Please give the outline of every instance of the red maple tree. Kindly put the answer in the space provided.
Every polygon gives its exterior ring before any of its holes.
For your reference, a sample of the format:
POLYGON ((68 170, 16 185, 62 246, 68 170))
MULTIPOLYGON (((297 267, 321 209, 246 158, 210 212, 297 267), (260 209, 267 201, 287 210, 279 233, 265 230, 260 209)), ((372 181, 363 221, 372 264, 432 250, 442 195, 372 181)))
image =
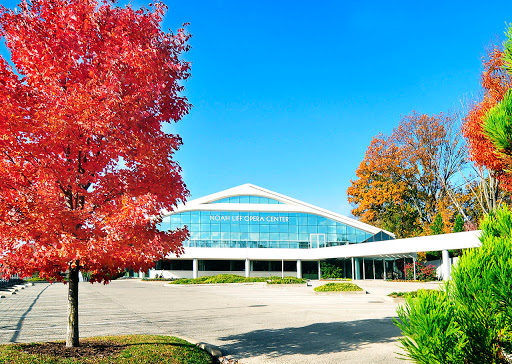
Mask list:
POLYGON ((469 147, 470 157, 478 166, 482 166, 488 168, 500 181, 502 186, 508 190, 512 190, 512 176, 508 170, 508 164, 496 150, 492 143, 485 134, 483 130, 483 124, 486 114, 501 101, 512 85, 512 79, 509 73, 504 69, 503 53, 497 46, 488 51, 483 60, 483 70, 481 78, 481 82, 484 92, 483 99, 479 102, 474 104, 465 118, 463 129, 463 134, 467 138, 469 147))
POLYGON ((159 231, 162 209, 170 210, 189 195, 180 175, 180 166, 171 158, 182 143, 180 137, 162 132, 162 123, 179 120, 192 106, 182 94, 183 86, 179 83, 189 77, 189 63, 182 60, 181 55, 188 50, 189 34, 182 28, 175 34, 162 32, 160 25, 166 8, 159 2, 148 8, 115 7, 109 1, 83 0, 35 0, 21 3, 17 11, 0 8, 0 32, 11 54, 11 63, 0 56, 0 221, 0 273, 30 275, 36 272, 48 279, 61 280, 61 272, 69 272, 69 312, 67 346, 78 346, 78 274, 80 270, 91 272, 91 282, 108 282, 123 269, 146 270, 168 253, 181 253, 181 243, 187 236, 187 230, 159 231))

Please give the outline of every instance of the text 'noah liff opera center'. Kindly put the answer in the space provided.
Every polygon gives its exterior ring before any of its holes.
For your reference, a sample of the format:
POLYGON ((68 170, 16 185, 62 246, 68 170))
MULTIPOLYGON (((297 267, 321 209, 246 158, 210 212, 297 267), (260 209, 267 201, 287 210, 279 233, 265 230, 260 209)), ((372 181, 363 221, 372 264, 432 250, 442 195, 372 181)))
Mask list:
POLYGON ((151 277, 160 276, 168 278, 189 278, 226 273, 254 276, 289 275, 313 279, 319 278, 321 261, 337 258, 337 265, 342 267, 345 278, 364 279, 381 279, 402 278, 404 265, 416 259, 416 251, 441 250, 465 248, 478 245, 478 239, 475 234, 458 233, 456 239, 444 239, 438 245, 421 238, 395 240, 392 233, 260 187, 250 184, 245 184, 190 201, 164 217, 161 229, 166 230, 187 226, 190 233, 189 240, 184 242, 184 253, 179 258, 172 256, 158 262, 156 268, 149 272, 151 277))

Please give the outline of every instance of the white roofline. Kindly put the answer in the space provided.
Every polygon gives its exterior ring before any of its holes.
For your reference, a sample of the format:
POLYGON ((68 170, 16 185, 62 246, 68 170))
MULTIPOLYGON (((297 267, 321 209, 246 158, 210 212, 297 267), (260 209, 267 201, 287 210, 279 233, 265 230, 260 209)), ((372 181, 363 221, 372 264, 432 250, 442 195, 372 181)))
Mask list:
MULTIPOLYGON (((241 259, 260 260, 294 260, 298 259, 305 260, 320 260, 336 258, 349 258, 353 257, 366 258, 380 258, 415 257, 417 252, 430 251, 438 251, 456 249, 463 249, 480 247, 481 243, 479 239, 481 230, 464 232, 392 240, 344 245, 340 246, 320 248, 294 249, 268 248, 264 249, 254 248, 209 248, 185 247, 181 259, 241 259)), ((172 253, 168 258, 177 258, 172 253)))
POLYGON ((394 237, 393 233, 336 213, 275 192, 252 184, 247 183, 239 186, 228 189, 199 198, 187 202, 183 205, 179 205, 176 210, 170 213, 166 210, 163 215, 170 215, 182 212, 201 210, 228 211, 256 211, 279 212, 292 212, 317 214, 362 230, 375 234, 381 231, 394 237), (283 202, 283 204, 241 204, 222 203, 210 204, 211 202, 225 198, 238 195, 253 195, 270 198, 283 202))

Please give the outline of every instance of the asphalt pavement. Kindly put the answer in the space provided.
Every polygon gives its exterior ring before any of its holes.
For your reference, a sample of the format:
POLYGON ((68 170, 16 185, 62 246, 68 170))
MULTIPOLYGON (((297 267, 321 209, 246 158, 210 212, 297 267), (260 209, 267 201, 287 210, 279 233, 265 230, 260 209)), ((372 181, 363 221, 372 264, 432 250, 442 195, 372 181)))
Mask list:
MULTIPOLYGON (((171 285, 161 282, 145 282, 135 279, 113 281, 109 285, 79 283, 79 320, 81 337, 127 334, 151 334, 174 335, 219 346, 224 355, 240 360, 244 364, 265 363, 403 363, 397 357, 400 350, 395 341, 401 333, 392 323, 392 317, 396 316, 397 303, 386 295, 393 291, 409 291, 421 288, 437 288, 437 283, 401 283, 377 281, 357 281, 369 294, 315 295, 312 287, 268 286, 264 284, 193 285, 171 285)), ((50 341, 65 340, 67 317, 67 286, 61 283, 38 283, 0 299, 0 343, 50 341)))

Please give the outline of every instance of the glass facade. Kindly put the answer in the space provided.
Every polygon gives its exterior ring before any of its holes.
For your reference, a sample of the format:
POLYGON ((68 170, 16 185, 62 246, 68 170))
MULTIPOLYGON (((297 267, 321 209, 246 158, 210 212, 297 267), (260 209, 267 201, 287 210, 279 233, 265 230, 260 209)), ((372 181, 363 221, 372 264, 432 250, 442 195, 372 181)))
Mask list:
POLYGON ((178 213, 164 217, 161 226, 162 231, 187 226, 190 234, 190 239, 182 244, 187 247, 242 248, 286 248, 305 249, 361 243, 369 241, 388 240, 392 238, 384 233, 373 234, 321 216, 305 213, 250 212, 228 211, 193 211, 178 213))
POLYGON ((210 202, 211 203, 240 203, 261 204, 283 204, 283 203, 274 199, 258 196, 246 195, 242 195, 244 196, 236 196, 225 198, 218 200, 210 202))

